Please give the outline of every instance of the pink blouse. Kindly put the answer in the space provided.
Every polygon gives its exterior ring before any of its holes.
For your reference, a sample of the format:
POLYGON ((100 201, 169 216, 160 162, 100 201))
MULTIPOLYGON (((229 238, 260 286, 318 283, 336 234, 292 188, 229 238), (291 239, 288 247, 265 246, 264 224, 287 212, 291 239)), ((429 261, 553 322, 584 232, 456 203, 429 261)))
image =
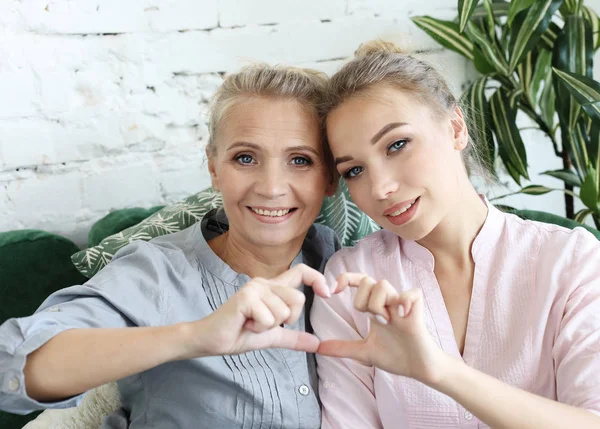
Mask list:
MULTIPOLYGON (((424 294, 426 324, 430 333, 445 352, 463 359, 466 364, 511 385, 544 397, 589 410, 600 415, 600 241, 581 227, 572 231, 558 226, 522 220, 516 216, 503 213, 488 203, 488 216, 472 247, 475 271, 463 356, 459 353, 449 316, 434 273, 434 258, 430 252, 415 242, 401 239, 393 233, 383 230, 366 237, 353 248, 343 249, 332 257, 324 273, 331 285, 337 276, 345 272, 364 272, 377 280, 386 279, 400 291, 420 286, 424 294)), ((412 428, 488 428, 453 399, 412 379, 394 375, 349 359, 331 358, 317 355, 320 397, 323 405, 323 429, 412 428)), ((315 333, 320 339, 360 339, 367 336, 370 321, 366 314, 356 311, 353 306, 354 288, 350 288, 327 300, 316 297, 310 317, 315 333)))

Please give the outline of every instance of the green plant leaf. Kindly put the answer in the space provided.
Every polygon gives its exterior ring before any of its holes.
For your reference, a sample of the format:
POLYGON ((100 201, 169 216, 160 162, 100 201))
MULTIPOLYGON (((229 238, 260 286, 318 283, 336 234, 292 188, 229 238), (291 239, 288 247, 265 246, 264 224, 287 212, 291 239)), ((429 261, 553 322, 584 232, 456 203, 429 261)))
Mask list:
POLYGON ((540 40, 543 34, 547 29, 551 21, 553 15, 561 4, 562 0, 536 0, 528 10, 523 10, 517 14, 510 31, 510 51, 509 72, 512 73, 525 56, 540 40))
POLYGON ((600 19, 597 14, 594 10, 588 7, 583 7, 583 17, 588 23, 590 27, 593 39, 594 50, 597 50, 600 46, 600 19))
POLYGON ((564 170, 558 170, 546 171, 539 174, 553 177, 563 181, 564 183, 573 187, 581 187, 582 183, 578 175, 572 171, 562 169, 564 170))
POLYGON ((581 11, 582 0, 564 0, 560 7, 560 11, 561 15, 565 18, 570 15, 579 15, 581 11))
POLYGON ((584 224, 586 220, 589 215, 593 214, 593 211, 587 208, 586 208, 577 212, 574 216, 574 220, 577 222, 584 224))
POLYGON ((597 178, 596 172, 594 168, 591 168, 584 180, 580 190, 580 197, 585 206, 592 210, 595 213, 600 213, 600 208, 598 202, 599 196, 597 178))
POLYGON ((482 76, 470 85, 468 90, 464 92, 461 98, 461 103, 467 110, 470 121, 473 126, 472 128, 476 136, 475 140, 481 150, 481 155, 483 163, 488 171, 494 175, 495 146, 491 126, 491 113, 489 105, 485 97, 485 88, 488 80, 488 76, 482 76))
POLYGON ((488 36, 475 24, 470 21, 467 25, 467 34, 481 50, 481 52, 486 61, 493 67, 495 71, 505 76, 509 75, 507 62, 502 52, 499 48, 495 40, 490 40, 488 36))
POLYGON ((593 121, 600 125, 600 83, 594 80, 583 76, 568 72, 559 70, 553 67, 553 71, 558 80, 565 86, 568 91, 575 99, 593 121))
POLYGON ((431 37, 443 46, 466 57, 472 61, 474 60, 473 51, 473 44, 468 37, 460 32, 457 24, 450 21, 439 20, 428 16, 418 16, 411 18, 414 23, 431 37))
POLYGON ((522 194, 535 195, 542 195, 553 191, 554 189, 549 188, 539 185, 530 185, 522 189, 518 192, 522 194))
MULTIPOLYGON (((511 3, 504 1, 497 1, 493 0, 491 3, 491 7, 493 14, 495 18, 499 18, 507 15, 509 11, 510 5, 511 3)), ((475 21, 487 18, 489 12, 487 11, 488 6, 484 5, 478 5, 475 9, 471 16, 471 20, 475 21)))
POLYGON ((505 89, 499 88, 492 96, 490 100, 492 122, 498 143, 499 153, 503 160, 509 172, 514 177, 515 171, 519 175, 529 179, 527 169, 527 158, 524 144, 516 124, 516 108, 511 107, 510 100, 512 94, 507 94, 505 89))
POLYGON ((532 5, 535 0, 511 0, 508 15, 508 26, 510 27, 517 14, 523 10, 527 9, 532 5))
POLYGON ((555 42, 557 38, 559 33, 561 32, 561 28, 555 22, 550 22, 548 28, 542 35, 541 39, 541 43, 545 49, 553 50, 555 42))
MULTIPOLYGON (((531 52, 528 55, 536 54, 533 60, 533 71, 527 90, 528 98, 532 101, 531 105, 536 106, 540 89, 545 81, 552 76, 551 70, 552 52, 546 49, 539 49, 531 52)), ((521 68, 520 64, 517 70, 521 68)), ((552 106, 553 110, 554 106, 552 106)))
POLYGON ((459 24, 461 34, 464 31, 465 27, 476 7, 478 2, 477 0, 458 0, 458 4, 459 24))
POLYGON ((479 48, 476 45, 473 50, 473 54, 474 58, 473 63, 477 71, 482 74, 487 75, 492 74, 496 72, 495 68, 489 63, 479 48))
POLYGON ((525 96, 529 100, 529 104, 533 105, 533 101, 536 98, 532 97, 532 90, 531 86, 534 75, 534 66, 536 65, 536 61, 537 57, 536 52, 532 50, 533 51, 528 52, 524 60, 518 65, 516 70, 519 77, 519 81, 521 85, 521 89, 525 96))

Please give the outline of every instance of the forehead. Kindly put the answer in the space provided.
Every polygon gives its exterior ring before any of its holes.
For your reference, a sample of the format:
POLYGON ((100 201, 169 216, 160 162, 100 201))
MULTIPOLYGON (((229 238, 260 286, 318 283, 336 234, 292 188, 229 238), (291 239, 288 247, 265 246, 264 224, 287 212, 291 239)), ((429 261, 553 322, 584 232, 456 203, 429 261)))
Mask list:
POLYGON ((231 106, 222 121, 220 133, 222 143, 229 144, 239 140, 250 139, 255 143, 263 141, 278 141, 282 143, 287 142, 301 141, 305 144, 320 145, 320 128, 318 119, 315 113, 311 112, 309 108, 292 99, 248 98, 240 101, 231 106))

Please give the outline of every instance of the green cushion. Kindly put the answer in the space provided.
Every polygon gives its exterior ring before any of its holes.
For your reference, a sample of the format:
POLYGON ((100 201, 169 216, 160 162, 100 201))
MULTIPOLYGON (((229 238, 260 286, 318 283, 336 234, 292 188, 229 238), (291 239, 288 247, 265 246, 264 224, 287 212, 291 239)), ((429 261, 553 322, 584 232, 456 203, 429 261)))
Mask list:
POLYGON ((93 225, 88 235, 88 247, 92 247, 97 245, 105 238, 139 223, 165 206, 156 206, 149 209, 137 208, 132 208, 117 210, 108 214, 93 225))
MULTIPOLYGON (((203 191, 193 195, 180 202, 163 208, 141 222, 118 233, 102 239, 98 244, 74 254, 71 259, 78 270, 90 278, 111 260, 116 251, 135 240, 148 240, 161 235, 176 232, 186 228, 198 221, 211 209, 222 206, 221 195, 209 187, 203 191)), ((338 234, 343 246, 352 246, 361 238, 379 229, 378 225, 358 209, 351 199, 345 183, 342 179, 335 195, 324 200, 320 214, 316 221, 332 228, 338 234)))
MULTIPOLYGON (((68 239, 46 232, 34 230, 19 230, 0 233, 0 324, 11 317, 21 317, 30 315, 35 311, 48 295, 59 289, 86 281, 85 277, 81 275, 71 263, 69 256, 79 248, 68 239)), ((35 413, 25 416, 19 416, 0 412, 0 429, 20 429, 29 421, 36 417, 40 413, 35 413)))
POLYGON ((545 212, 530 210, 506 210, 524 219, 532 220, 541 222, 554 224, 571 229, 578 227, 582 227, 586 229, 596 236, 600 241, 600 231, 588 226, 567 218, 553 214, 545 212))

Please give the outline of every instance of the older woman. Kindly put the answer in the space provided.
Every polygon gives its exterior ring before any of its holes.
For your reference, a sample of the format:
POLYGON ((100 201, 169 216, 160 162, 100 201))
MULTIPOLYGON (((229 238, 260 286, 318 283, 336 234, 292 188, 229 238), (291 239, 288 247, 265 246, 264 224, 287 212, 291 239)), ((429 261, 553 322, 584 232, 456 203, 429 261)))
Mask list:
POLYGON ((319 341, 305 329, 303 286, 310 286, 321 297, 330 294, 320 270, 338 246, 333 231, 314 224, 324 196, 333 192, 331 158, 324 149, 316 107, 326 83, 323 75, 307 70, 253 65, 227 78, 214 97, 210 121, 210 141, 206 149, 213 186, 223 194, 224 210, 211 212, 199 223, 183 231, 146 242, 134 242, 117 253, 111 263, 87 283, 62 290, 50 296, 33 316, 6 321, 0 328, 0 409, 23 414, 37 409, 75 406, 89 389, 117 379, 123 408, 103 421, 102 428, 235 428, 320 428, 320 412, 315 390, 316 379, 312 355, 319 341))

